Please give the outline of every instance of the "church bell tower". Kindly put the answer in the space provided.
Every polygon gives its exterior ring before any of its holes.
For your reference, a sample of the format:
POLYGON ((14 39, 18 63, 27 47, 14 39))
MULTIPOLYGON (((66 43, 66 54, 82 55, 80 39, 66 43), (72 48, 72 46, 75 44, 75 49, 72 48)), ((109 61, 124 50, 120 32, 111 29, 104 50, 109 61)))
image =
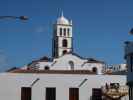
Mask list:
POLYGON ((73 49, 72 44, 72 21, 70 21, 64 17, 63 12, 62 13, 60 17, 59 17, 54 25, 53 34, 53 39, 52 52, 52 56, 55 58, 57 58, 67 53, 72 52, 73 49))

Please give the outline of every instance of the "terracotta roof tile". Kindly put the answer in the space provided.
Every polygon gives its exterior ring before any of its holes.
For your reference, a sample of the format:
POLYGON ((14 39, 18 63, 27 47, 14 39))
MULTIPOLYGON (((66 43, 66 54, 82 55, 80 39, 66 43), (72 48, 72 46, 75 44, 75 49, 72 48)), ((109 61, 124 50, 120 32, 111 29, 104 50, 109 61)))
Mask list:
POLYGON ((43 74, 41 73, 48 74, 97 74, 88 70, 25 70, 21 69, 17 69, 15 70, 9 72, 12 73, 34 73, 43 74))

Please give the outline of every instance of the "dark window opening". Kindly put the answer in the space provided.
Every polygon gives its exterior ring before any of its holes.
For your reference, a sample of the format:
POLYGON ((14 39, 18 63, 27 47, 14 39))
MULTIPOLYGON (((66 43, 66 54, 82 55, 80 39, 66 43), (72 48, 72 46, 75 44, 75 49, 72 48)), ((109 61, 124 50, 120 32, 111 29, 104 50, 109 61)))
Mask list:
POLYGON ((92 100, 102 100, 102 92, 101 88, 93 88, 92 91, 92 100))
POLYGON ((56 100, 56 88, 46 88, 46 100, 56 100))
POLYGON ((69 88, 69 100, 79 100, 79 88, 69 88))
POLYGON ((72 70, 74 70, 74 62, 73 61, 69 61, 69 64, 72 70))
POLYGON ((64 36, 66 36, 66 28, 64 28, 64 36))
POLYGON ((70 34, 70 29, 68 27, 67 32, 68 37, 70 34))
POLYGON ((51 68, 49 66, 45 66, 45 70, 49 70, 51 68))
POLYGON ((98 68, 94 67, 92 68, 92 72, 97 73, 97 69, 98 68))
POLYGON ((21 90, 21 100, 31 100, 31 87, 22 87, 21 90))
POLYGON ((129 87, 129 100, 133 100, 133 88, 131 87, 129 87))
POLYGON ((63 47, 67 47, 68 44, 66 39, 65 39, 62 41, 63 47))
POLYGON ((67 50, 64 50, 63 53, 63 55, 67 53, 67 50))
POLYGON ((62 28, 60 28, 60 36, 62 36, 62 28))
POLYGON ((28 67, 27 66, 27 70, 30 70, 32 68, 28 67))
POLYGON ((130 63, 131 73, 133 70, 133 56, 131 54, 130 59, 130 63))

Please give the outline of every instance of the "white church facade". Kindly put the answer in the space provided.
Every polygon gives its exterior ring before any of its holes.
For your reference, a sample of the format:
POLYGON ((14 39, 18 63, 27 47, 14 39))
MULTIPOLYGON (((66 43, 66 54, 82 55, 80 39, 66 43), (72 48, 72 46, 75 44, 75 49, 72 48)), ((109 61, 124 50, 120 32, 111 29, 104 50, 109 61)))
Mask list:
POLYGON ((92 58, 84 58, 73 52, 73 42, 72 25, 72 21, 70 21, 63 16, 63 13, 57 20, 55 24, 54 23, 53 32, 53 37, 52 42, 53 40, 52 47, 52 58, 44 57, 38 60, 34 61, 28 65, 23 68, 35 70, 43 70, 47 69, 52 70, 88 70, 96 72, 97 74, 101 74, 103 73, 102 70, 104 66, 105 68, 105 63, 101 61, 96 60, 92 58))
POLYGON ((72 26, 72 22, 65 18, 62 14, 57 20, 55 24, 54 23, 53 31, 52 56, 51 58, 45 57, 41 58, 38 60, 33 61, 30 63, 21 68, 19 68, 5 72, 0 74, 0 98, 3 100, 128 100, 128 89, 126 85, 127 81, 126 75, 115 75, 108 73, 104 70, 106 64, 102 61, 97 60, 93 58, 84 58, 75 53, 74 54, 73 41, 72 26))

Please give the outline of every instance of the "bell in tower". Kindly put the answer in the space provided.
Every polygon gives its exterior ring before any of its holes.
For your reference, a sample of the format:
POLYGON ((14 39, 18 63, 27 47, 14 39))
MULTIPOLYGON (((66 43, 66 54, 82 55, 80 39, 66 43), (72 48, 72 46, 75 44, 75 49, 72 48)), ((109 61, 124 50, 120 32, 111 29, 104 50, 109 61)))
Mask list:
POLYGON ((72 44, 72 21, 70 21, 64 17, 63 12, 60 17, 59 17, 54 25, 53 38, 52 56, 55 58, 59 57, 67 53, 72 52, 72 47, 73 49, 72 44))

